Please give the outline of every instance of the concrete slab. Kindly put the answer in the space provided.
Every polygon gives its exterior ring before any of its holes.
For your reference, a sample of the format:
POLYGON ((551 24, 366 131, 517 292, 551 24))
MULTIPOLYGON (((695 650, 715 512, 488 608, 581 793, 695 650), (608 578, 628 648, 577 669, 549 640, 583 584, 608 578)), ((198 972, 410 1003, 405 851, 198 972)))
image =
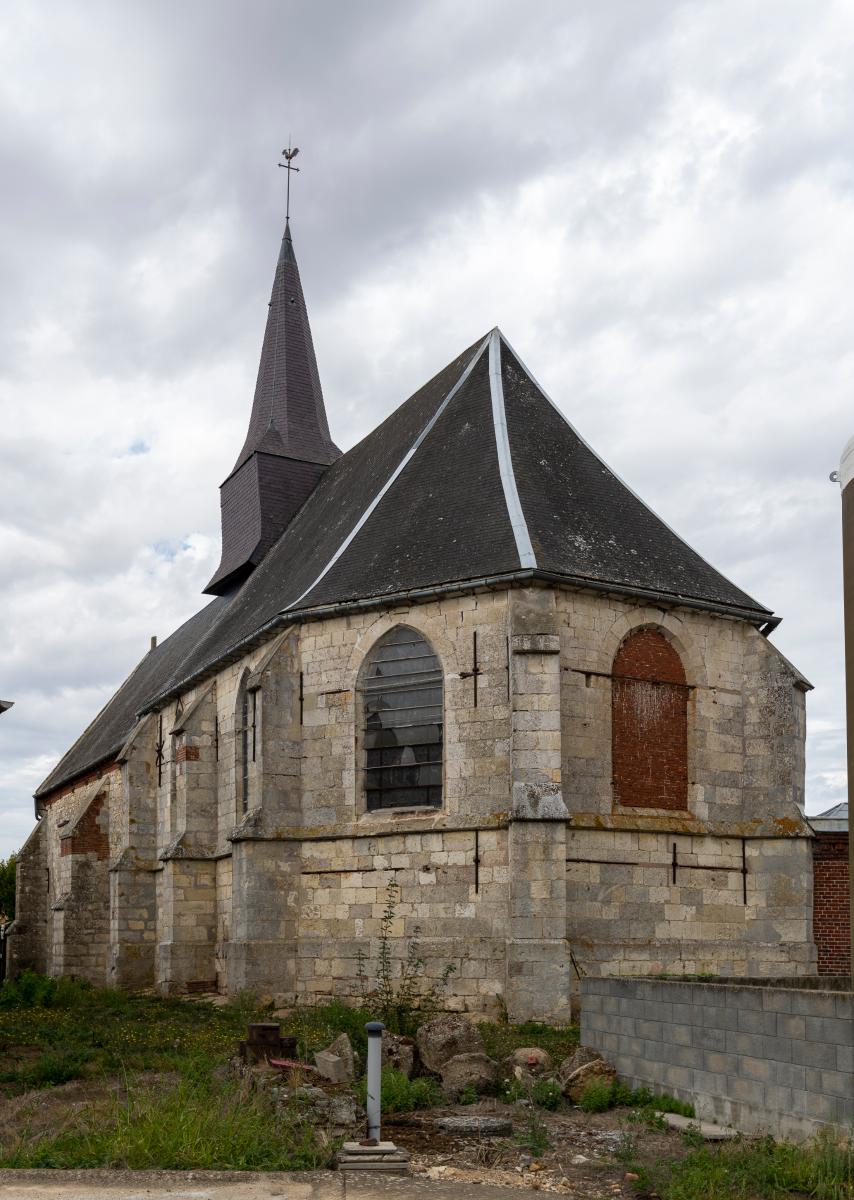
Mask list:
POLYGON ((101 1170, 63 1171, 0 1170, 0 1200, 273 1200, 420 1200, 507 1200, 515 1194, 530 1196, 530 1189, 463 1184, 457 1181, 438 1181, 417 1177, 348 1174, 346 1178, 337 1172, 285 1173, 189 1172, 101 1170))
POLYGON ((662 1114, 665 1123, 670 1127, 679 1131, 696 1130, 707 1141, 718 1141, 731 1140, 739 1136, 739 1132, 731 1127, 718 1125, 671 1113, 662 1114))

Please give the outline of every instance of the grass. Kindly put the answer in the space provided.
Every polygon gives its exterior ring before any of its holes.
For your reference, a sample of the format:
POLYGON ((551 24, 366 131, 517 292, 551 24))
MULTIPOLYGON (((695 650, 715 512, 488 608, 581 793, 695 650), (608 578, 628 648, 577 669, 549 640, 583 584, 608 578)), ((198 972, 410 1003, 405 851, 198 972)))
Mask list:
MULTIPOLYGON (((210 1071, 232 1058, 250 1020, 270 1020, 269 1006, 261 1006, 250 992, 225 1005, 129 994, 113 989, 98 989, 70 979, 52 980, 26 971, 17 981, 0 986, 0 1064, 11 1047, 28 1047, 42 1052, 40 1057, 12 1069, 0 1069, 0 1096, 19 1093, 31 1087, 57 1084, 77 1077, 124 1074, 147 1071, 177 1072, 188 1079, 210 1071)), ((357 1052, 366 1050, 365 1022, 370 1019, 370 1013, 335 1003, 317 1008, 298 1008, 282 1023, 282 1033, 297 1036, 299 1055, 310 1061, 312 1053, 327 1046, 341 1031, 347 1032, 357 1052)))
MULTIPOLYGON (((421 1077, 410 1080, 405 1074, 387 1066, 382 1072, 381 1097, 381 1111, 388 1114, 408 1112, 437 1106, 443 1103, 442 1091, 436 1080, 430 1077, 421 1077)), ((366 1099, 366 1082, 363 1078, 357 1086, 357 1095, 360 1103, 364 1106, 366 1099)))
POLYGON ((505 1023, 481 1023, 479 1027, 487 1055, 501 1062, 516 1049, 534 1046, 542 1048, 550 1054, 556 1066, 579 1046, 580 1030, 578 1025, 555 1027, 532 1021, 517 1025, 505 1023))
POLYGON ((695 1111, 693 1105, 666 1094, 656 1095, 646 1088, 631 1089, 618 1081, 608 1082, 603 1079, 594 1079, 586 1087, 579 1101, 579 1106, 583 1111, 591 1113, 604 1112, 616 1107, 628 1107, 638 1110, 643 1114, 664 1113, 674 1113, 687 1117, 694 1117, 695 1111))
POLYGON ((115 1099, 106 1110, 88 1110, 70 1127, 55 1134, 33 1140, 23 1136, 16 1145, 0 1153, 0 1167, 80 1169, 102 1167, 137 1169, 284 1170, 314 1169, 326 1165, 334 1147, 330 1139, 294 1112, 276 1113, 270 1096, 228 1084, 184 1080, 171 1091, 153 1087, 130 1086, 126 1098, 115 1099))
POLYGON ((766 1139, 752 1143, 741 1142, 713 1148, 706 1146, 694 1149, 681 1160, 664 1160, 651 1165, 628 1164, 639 1177, 635 1184, 637 1190, 647 1195, 654 1194, 664 1200, 777 1200, 797 1195, 812 1197, 816 1200, 851 1200, 854 1195, 854 1143, 850 1140, 837 1142, 829 1133, 806 1146, 766 1139))

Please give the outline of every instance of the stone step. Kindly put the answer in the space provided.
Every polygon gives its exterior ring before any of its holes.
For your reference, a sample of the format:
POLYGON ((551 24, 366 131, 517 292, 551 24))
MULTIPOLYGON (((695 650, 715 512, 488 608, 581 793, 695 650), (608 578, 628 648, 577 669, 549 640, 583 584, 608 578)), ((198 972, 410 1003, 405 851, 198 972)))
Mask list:
POLYGON ((672 1113, 662 1113, 663 1120, 669 1127, 680 1131, 695 1130, 706 1140, 713 1141, 731 1140, 739 1136, 738 1131, 730 1127, 717 1125, 672 1113))

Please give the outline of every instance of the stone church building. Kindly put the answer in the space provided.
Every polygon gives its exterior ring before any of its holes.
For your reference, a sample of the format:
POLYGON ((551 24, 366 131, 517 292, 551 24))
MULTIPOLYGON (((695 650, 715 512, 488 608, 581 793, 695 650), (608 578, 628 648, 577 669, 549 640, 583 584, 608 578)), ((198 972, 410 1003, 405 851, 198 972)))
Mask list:
POLYGON ((10 966, 166 993, 254 990, 286 1002, 356 994, 358 955, 373 956, 389 880, 399 885, 393 932, 401 955, 417 928, 430 973, 455 963, 449 1006, 525 1018, 566 1019, 580 974, 671 972, 782 975, 815 971, 810 832, 802 816, 806 681, 768 640, 779 619, 706 563, 609 469, 555 407, 498 328, 466 349, 344 455, 331 439, 291 233, 286 226, 276 269, 247 437, 221 490, 222 552, 205 607, 143 659, 36 792, 37 824, 19 859, 19 913, 10 938, 10 966))

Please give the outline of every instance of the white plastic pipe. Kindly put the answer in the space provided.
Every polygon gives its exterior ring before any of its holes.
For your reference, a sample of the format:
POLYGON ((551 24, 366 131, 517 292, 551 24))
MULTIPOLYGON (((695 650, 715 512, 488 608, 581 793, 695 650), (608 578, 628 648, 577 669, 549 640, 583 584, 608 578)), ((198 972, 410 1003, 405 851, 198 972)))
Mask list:
POLYGON ((367 1138, 381 1140, 381 1072, 383 1023, 378 1021, 366 1022, 366 1028, 368 1035, 366 1103, 367 1117, 367 1138))

